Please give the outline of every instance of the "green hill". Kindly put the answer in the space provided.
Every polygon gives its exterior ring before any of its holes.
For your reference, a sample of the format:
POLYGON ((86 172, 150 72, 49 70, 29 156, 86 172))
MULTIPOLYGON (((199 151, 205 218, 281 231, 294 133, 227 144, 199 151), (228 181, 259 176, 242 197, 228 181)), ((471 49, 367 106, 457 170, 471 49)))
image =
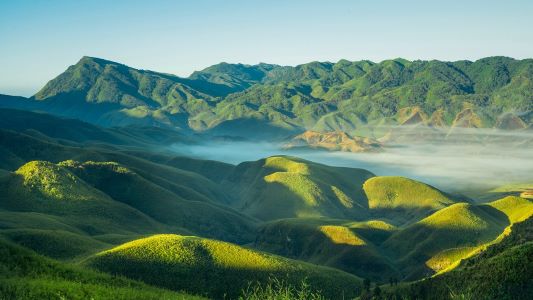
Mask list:
POLYGON ((110 245, 98 240, 97 236, 111 233, 134 238, 143 234, 162 231, 165 227, 145 214, 129 206, 114 200, 102 192, 92 187, 63 167, 48 162, 38 161, 33 161, 24 165, 16 171, 0 181, 0 207, 2 211, 3 219, 0 234, 38 252, 52 257, 65 259, 95 252, 110 245))
POLYGON ((423 281, 415 283, 409 287, 409 291, 405 290, 399 293, 412 298, 439 299, 450 299, 454 296, 470 299, 529 299, 532 293, 533 263, 531 259, 533 255, 533 217, 512 226, 509 234, 499 243, 491 246, 482 252, 461 262, 460 266, 453 270, 423 281))
MULTIPOLYGON (((0 159, 0 167, 15 171, 27 162, 40 161, 22 168, 19 175, 5 175, 12 183, 6 182, 12 192, 9 196, 4 193, 7 202, 0 204, 7 209, 20 211, 23 204, 24 210, 37 212, 58 214, 59 210, 38 208, 42 203, 38 201, 30 201, 24 193, 58 197, 86 198, 92 194, 97 198, 119 207, 125 207, 124 212, 134 211, 158 226, 148 226, 141 222, 131 228, 145 228, 139 232, 158 233, 164 228, 182 233, 193 233, 240 243, 253 240, 252 234, 255 221, 227 206, 231 198, 222 187, 191 168, 202 163, 205 169, 213 170, 212 166, 219 166, 218 162, 200 161, 182 157, 177 161, 174 156, 159 154, 155 157, 148 144, 138 143, 132 148, 128 145, 122 145, 113 139, 108 144, 104 139, 98 144, 87 145, 70 139, 68 132, 61 136, 54 124, 61 124, 61 119, 41 114, 23 112, 11 118, 6 114, 8 120, 16 120, 28 117, 34 118, 35 122, 13 122, 11 126, 15 131, 0 129, 0 152, 4 154, 0 159), (30 182, 23 188, 16 190, 16 186, 24 186, 23 180, 35 180, 38 184, 30 182), (34 134, 19 133, 27 129, 32 130, 34 134), (57 179, 51 189, 49 179, 57 179), (27 178, 21 175, 26 172, 31 175, 27 178), (166 162, 173 160, 173 167, 166 162), (11 207, 4 206, 10 203, 15 206, 11 207), (24 196, 24 202, 17 199, 24 196)), ((79 128, 92 128, 97 134, 113 132, 120 136, 126 136, 120 129, 111 130, 103 129, 77 121, 65 120, 65 125, 74 125, 72 130, 79 128)), ((138 131, 130 131, 129 139, 136 141, 145 140, 131 134, 138 131)), ((91 202, 78 203, 80 201, 68 205, 87 205, 91 202)), ((116 217, 117 222, 125 218, 116 217)), ((106 227, 106 231, 116 232, 106 227)), ((117 209, 108 211, 115 213, 117 209)))
POLYGON ((230 93, 241 91, 248 88, 254 84, 263 80, 271 70, 279 67, 279 66, 268 64, 249 65, 241 64, 231 64, 223 62, 206 68, 200 71, 196 71, 188 78, 195 80, 200 80, 205 81, 226 87, 225 89, 222 89, 218 95, 224 96, 230 93))
POLYGON ((390 256, 395 259, 407 278, 418 278, 452 267, 460 260, 473 254, 481 249, 486 245, 499 241, 505 233, 508 226, 526 219, 533 215, 533 201, 516 197, 506 197, 506 198, 487 204, 474 205, 466 203, 458 203, 440 210, 418 222, 411 225, 395 233, 382 244, 390 256))
MULTIPOLYGON (((411 285, 413 293, 421 293, 425 283, 435 283, 436 296, 452 291, 467 295, 497 295, 501 299, 526 290, 523 281, 528 278, 529 236, 519 227, 533 216, 533 201, 515 196, 525 191, 524 185, 501 188, 502 195, 513 195, 488 203, 461 202, 434 187, 404 177, 376 177, 367 170, 329 166, 289 156, 276 156, 237 165, 178 156, 167 150, 166 145, 180 139, 199 138, 175 130, 151 127, 104 128, 78 121, 38 113, 0 109, 0 223, 0 251, 4 259, 0 268, 0 298, 109 298, 112 293, 119 298, 174 298, 177 294, 67 265, 83 261, 104 271, 119 274, 160 286, 220 298, 225 294, 234 299, 253 281, 265 287, 273 277, 298 287, 305 278, 313 291, 320 291, 330 298, 359 296, 360 277, 381 283, 393 278, 408 280, 427 279, 411 285), (13 242, 63 263, 53 262, 12 244, 13 242), (495 271, 494 279, 483 281, 492 267, 495 271), (472 278, 471 284, 479 284, 484 290, 471 286, 466 278, 472 278)), ((231 82, 249 84, 258 78, 248 65, 236 69, 231 82)), ((301 76, 319 78, 331 70, 326 63, 301 68, 301 76)), ((432 119, 421 110, 407 109, 400 113, 404 122, 432 119)), ((293 76, 288 69, 276 76, 293 76)), ((353 68, 347 76, 355 76, 360 72, 353 68)), ((219 75, 204 75, 216 82, 219 75)), ((316 88, 313 97, 326 92, 316 88)), ((271 76, 261 77, 264 82, 275 79, 271 76)), ((334 80, 345 80, 341 72, 334 80)))
POLYGON ((86 261, 87 265, 109 273, 122 275, 162 287, 178 290, 184 290, 217 298, 236 298, 251 282, 260 281, 266 281, 270 277, 285 279, 290 283, 297 285, 305 278, 314 290, 319 290, 329 298, 353 297, 358 293, 360 286, 360 280, 356 277, 337 270, 295 261, 237 246, 229 243, 189 236, 169 235, 157 235, 130 242, 95 255, 86 261))
POLYGON ((80 163, 73 161, 66 161, 57 165, 49 162, 33 161, 24 165, 2 182, 2 190, 7 191, 1 198, 0 207, 11 211, 24 212, 38 212, 59 217, 64 222, 92 235, 108 233, 119 233, 124 234, 158 232, 166 230, 176 230, 180 232, 195 232, 202 235, 240 242, 251 240, 255 221, 227 207, 213 203, 187 200, 176 194, 156 184, 145 179, 134 172, 116 163, 102 163, 92 162, 80 163))
POLYGON ((452 199, 437 189, 423 183, 403 177, 386 176, 372 177, 363 183, 363 189, 368 199, 368 207, 375 215, 388 216, 393 221, 404 220, 408 220, 426 215, 430 212, 438 210, 454 203, 452 199))
POLYGON ((35 100, 48 102, 51 112, 75 117, 102 125, 115 125, 140 124, 147 125, 162 124, 188 128, 186 120, 183 115, 191 112, 209 107, 215 98, 209 94, 219 89, 220 85, 210 83, 206 81, 188 80, 171 75, 134 69, 121 64, 97 58, 83 57, 78 63, 70 67, 62 74, 52 80, 34 96, 35 100), (81 115, 81 110, 86 110, 85 114, 81 115))
POLYGON ((159 228, 158 223, 141 212, 121 203, 115 201, 105 194, 91 186, 64 168, 49 162, 39 161, 33 161, 24 165, 2 182, 1 190, 3 191, 0 203, 2 209, 18 212, 37 212, 59 217, 83 231, 94 234, 105 233, 113 229, 119 232, 127 233, 136 232, 150 232, 159 228))
POLYGON ((116 299, 203 299, 203 298, 181 293, 155 288, 142 283, 124 279, 66 264, 61 264, 41 256, 21 247, 0 239, 0 298, 6 299, 116 299))
POLYGON ((96 188, 105 193, 115 200, 126 204, 142 212, 161 223, 180 228, 185 228, 193 232, 197 232, 208 237, 217 237, 229 241, 240 242, 250 240, 255 221, 227 207, 218 206, 214 203, 186 200, 188 195, 184 193, 175 193, 143 178, 134 172, 116 163, 87 162, 83 163, 68 161, 61 164, 82 178, 96 188))
POLYGON ((391 262, 380 253, 379 245, 393 233, 396 227, 381 221, 353 222, 345 220, 339 220, 319 218, 313 219, 301 218, 297 219, 286 219, 269 222, 262 226, 253 246, 259 249, 292 258, 337 268, 363 278, 367 278, 377 281, 384 281, 391 277, 396 277, 400 276, 391 262))
POLYGON ((34 136, 38 138, 44 138, 59 141, 63 143, 81 143, 87 145, 98 145, 107 144, 118 145, 122 147, 135 147, 139 148, 148 147, 156 145, 168 145, 180 142, 194 142, 194 139, 185 132, 179 130, 153 127, 132 126, 113 128, 102 128, 79 120, 63 118, 47 114, 13 109, 8 109, 0 108, 0 128, 8 130, 12 130, 34 136))
POLYGON ((64 260, 69 260, 75 258, 83 257, 105 249, 110 247, 113 244, 105 243, 97 238, 86 235, 82 233, 55 229, 6 229, 0 230, 0 234, 6 238, 20 245, 33 250, 38 253, 55 259, 64 260))
POLYGON ((374 175, 365 170, 350 168, 332 167, 288 156, 275 156, 253 162, 241 163, 228 175, 223 183, 231 186, 231 190, 238 199, 234 206, 244 212, 263 220, 270 220, 291 217, 311 217, 324 216, 336 218, 362 218, 366 216, 366 199, 361 189, 362 182, 374 175))
POLYGON ((377 63, 366 61, 313 62, 292 67, 263 64, 251 65, 221 63, 194 73, 188 78, 131 68, 122 64, 92 57, 83 57, 80 61, 49 82, 31 99, 15 99, 4 95, 0 106, 45 111, 55 114, 77 118, 104 126, 151 125, 199 130, 209 130, 214 134, 230 134, 255 138, 281 138, 283 134, 293 134, 309 129, 321 132, 340 131, 353 135, 378 138, 386 134, 381 125, 424 125, 442 127, 495 127, 503 129, 523 129, 532 125, 531 104, 533 75, 531 59, 517 60, 505 57, 489 57, 474 61, 410 61, 403 59, 387 60, 377 63), (254 130, 239 125, 246 124, 263 130, 254 130))

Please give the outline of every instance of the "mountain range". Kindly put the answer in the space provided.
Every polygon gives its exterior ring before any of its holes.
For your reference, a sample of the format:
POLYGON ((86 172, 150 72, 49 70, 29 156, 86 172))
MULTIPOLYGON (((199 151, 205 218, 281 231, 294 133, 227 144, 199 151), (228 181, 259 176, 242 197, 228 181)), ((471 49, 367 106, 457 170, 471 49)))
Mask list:
POLYGON ((389 126, 421 124, 434 127, 453 127, 519 129, 530 128, 533 121, 533 59, 520 60, 504 57, 490 57, 474 61, 410 61, 403 59, 388 60, 377 63, 366 61, 313 62, 292 67, 267 64, 249 65, 221 63, 196 72, 187 78, 157 72, 135 69, 122 64, 97 58, 83 57, 80 61, 49 82, 33 96, 28 98, 1 96, 0 106, 42 111, 86 121, 100 126, 149 125, 177 128, 187 131, 208 132, 217 135, 232 135, 255 139, 280 138, 310 130, 321 132, 339 131, 358 136, 379 138, 386 134, 382 129, 389 126))

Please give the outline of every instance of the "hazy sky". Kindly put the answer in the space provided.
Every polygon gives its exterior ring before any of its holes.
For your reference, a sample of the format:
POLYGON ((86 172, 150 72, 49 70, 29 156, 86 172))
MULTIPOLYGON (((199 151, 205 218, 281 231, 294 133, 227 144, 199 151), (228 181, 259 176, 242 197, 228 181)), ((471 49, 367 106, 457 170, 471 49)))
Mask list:
POLYGON ((191 72, 222 61, 254 64, 260 62, 294 65, 311 61, 337 61, 342 58, 353 60, 368 59, 376 61, 399 57, 411 59, 474 60, 485 56, 502 55, 518 58, 533 57, 533 0, 416 1, 412 0, 290 1, 216 0, 172 1, 159 0, 141 1, 74 1, 0 0, 0 93, 30 96, 48 81, 85 55, 99 57, 121 62, 134 67, 188 76, 191 72))

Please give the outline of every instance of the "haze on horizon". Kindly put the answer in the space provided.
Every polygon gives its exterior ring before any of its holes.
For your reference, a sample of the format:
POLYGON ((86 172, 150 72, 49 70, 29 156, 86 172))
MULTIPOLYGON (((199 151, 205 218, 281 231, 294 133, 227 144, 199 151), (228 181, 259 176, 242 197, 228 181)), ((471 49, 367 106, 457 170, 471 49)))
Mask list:
POLYGON ((473 60, 488 56, 503 55, 519 59, 533 57, 533 2, 524 0, 496 1, 423 1, 417 0, 399 1, 338 1, 327 3, 320 1, 271 1, 265 2, 237 0, 220 2, 212 0, 202 0, 193 2, 157 0, 148 3, 140 1, 110 1, 97 0, 83 3, 63 0, 53 1, 28 1, 0 2, 0 67, 0 93, 27 96, 32 95, 47 82, 86 55, 117 61, 134 67, 187 76, 194 71, 221 62, 256 64, 262 62, 284 65, 295 65, 317 60, 335 62, 341 59, 379 61, 400 57, 408 59, 473 60))

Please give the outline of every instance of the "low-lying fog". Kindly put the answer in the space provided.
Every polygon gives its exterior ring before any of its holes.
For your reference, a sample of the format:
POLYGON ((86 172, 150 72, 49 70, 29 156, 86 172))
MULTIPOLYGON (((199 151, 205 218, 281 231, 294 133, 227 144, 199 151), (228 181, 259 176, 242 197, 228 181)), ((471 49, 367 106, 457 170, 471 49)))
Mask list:
POLYGON ((290 155, 329 165, 362 168, 366 169, 377 175, 398 175, 416 179, 435 186, 445 191, 470 194, 507 184, 533 182, 533 135, 531 131, 509 132, 476 129, 456 131, 450 136, 436 136, 420 138, 420 132, 401 133, 400 141, 386 143, 382 153, 359 153, 333 152, 318 150, 282 150, 282 143, 251 142, 212 142, 199 145, 174 145, 173 149, 180 154, 236 164, 246 161, 251 161, 274 155, 290 155), (418 139, 410 139, 410 134, 416 135, 418 139))

